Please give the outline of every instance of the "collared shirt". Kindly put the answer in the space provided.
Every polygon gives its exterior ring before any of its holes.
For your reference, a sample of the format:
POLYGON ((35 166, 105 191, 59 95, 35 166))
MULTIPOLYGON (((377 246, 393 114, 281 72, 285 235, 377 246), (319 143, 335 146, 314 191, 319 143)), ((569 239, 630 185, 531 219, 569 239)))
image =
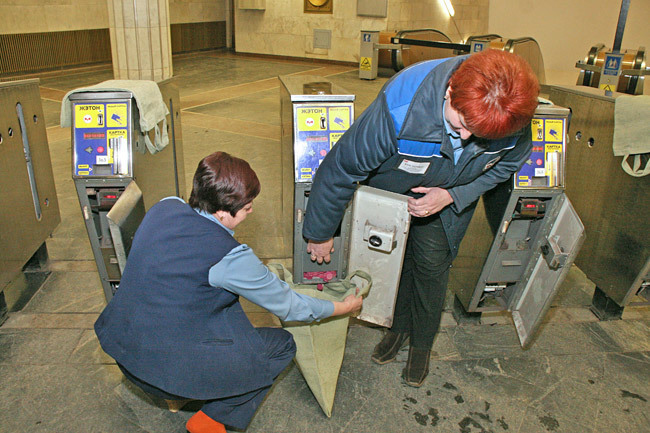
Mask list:
MULTIPOLYGON (((444 123, 447 135, 449 136, 453 148, 455 164, 457 163, 463 151, 462 141, 459 134, 452 130, 447 120, 443 117, 444 123)), ((448 102, 445 99, 443 106, 443 114, 445 111, 445 107, 448 102)))
MULTIPOLYGON (((277 315, 280 319, 288 321, 307 321, 319 320, 332 316, 334 309, 334 303, 300 294, 294 291, 274 274, 259 260, 250 247, 245 244, 241 244, 233 249, 218 263, 211 267, 209 274, 209 282, 211 286, 224 289, 243 297, 277 315)), ((226 227, 213 215, 198 209, 194 209, 197 213, 222 227, 233 236, 234 231, 226 227)), ((177 197, 169 197, 165 199, 174 199, 183 200, 177 197)))

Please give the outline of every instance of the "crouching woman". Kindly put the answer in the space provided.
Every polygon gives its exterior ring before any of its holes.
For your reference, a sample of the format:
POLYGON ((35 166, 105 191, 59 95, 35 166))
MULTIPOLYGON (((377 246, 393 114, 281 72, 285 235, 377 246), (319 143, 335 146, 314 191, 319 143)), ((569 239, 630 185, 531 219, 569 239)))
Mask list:
POLYGON ((241 296, 265 308, 285 321, 312 321, 353 312, 361 309, 362 299, 351 295, 341 302, 325 301, 296 293, 267 269, 248 246, 235 241, 233 229, 253 211, 252 203, 260 190, 259 180, 247 162, 222 152, 216 152, 204 158, 199 164, 194 176, 189 204, 176 196, 163 199, 149 210, 135 235, 119 288, 95 323, 95 330, 103 350, 114 359, 127 378, 150 394, 168 400, 192 399, 205 401, 201 410, 192 416, 185 427, 192 433, 224 433, 226 424, 238 429, 245 429, 275 379, 291 361, 296 350, 291 334, 279 328, 254 328, 243 311, 239 301, 241 296))

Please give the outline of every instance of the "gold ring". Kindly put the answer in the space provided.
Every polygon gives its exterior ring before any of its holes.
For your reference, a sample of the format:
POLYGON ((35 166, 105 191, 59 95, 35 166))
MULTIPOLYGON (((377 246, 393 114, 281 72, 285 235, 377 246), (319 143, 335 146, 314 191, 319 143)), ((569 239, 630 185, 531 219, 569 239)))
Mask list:
POLYGON ((426 209, 424 212, 425 215, 428 215, 429 213, 428 209, 427 211, 426 209))

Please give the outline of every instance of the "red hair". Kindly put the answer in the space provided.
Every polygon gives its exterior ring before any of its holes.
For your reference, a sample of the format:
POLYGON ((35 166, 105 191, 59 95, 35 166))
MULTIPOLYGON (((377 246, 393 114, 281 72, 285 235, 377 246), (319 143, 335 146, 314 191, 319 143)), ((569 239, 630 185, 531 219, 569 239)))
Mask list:
POLYGON ((540 91, 538 80, 527 62, 517 55, 499 50, 489 49, 472 55, 460 65, 449 80, 451 106, 463 116, 465 125, 475 136, 492 139, 502 138, 522 128, 530 122, 537 106, 537 97, 540 91))

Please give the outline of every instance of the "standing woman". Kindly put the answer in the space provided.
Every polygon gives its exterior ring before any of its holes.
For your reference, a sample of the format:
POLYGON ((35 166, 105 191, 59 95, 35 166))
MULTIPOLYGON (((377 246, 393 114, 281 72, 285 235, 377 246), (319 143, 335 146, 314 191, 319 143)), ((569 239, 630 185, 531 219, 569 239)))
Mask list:
POLYGON ((224 424, 244 430, 275 379, 293 359, 296 349, 291 334, 279 328, 254 328, 242 310, 239 300, 240 295, 288 321, 312 321, 353 312, 361 309, 362 299, 351 295, 342 302, 325 301, 296 293, 267 269, 247 245, 238 243, 233 237, 235 227, 252 212, 252 201, 260 192, 260 181, 247 162, 223 152, 216 152, 201 160, 195 173, 189 204, 176 196, 163 199, 149 210, 136 233, 119 288, 95 324, 95 330, 104 351, 115 359, 125 376, 148 393, 167 400, 197 399, 206 401, 201 410, 191 417, 186 426, 189 433, 225 433, 224 424))

